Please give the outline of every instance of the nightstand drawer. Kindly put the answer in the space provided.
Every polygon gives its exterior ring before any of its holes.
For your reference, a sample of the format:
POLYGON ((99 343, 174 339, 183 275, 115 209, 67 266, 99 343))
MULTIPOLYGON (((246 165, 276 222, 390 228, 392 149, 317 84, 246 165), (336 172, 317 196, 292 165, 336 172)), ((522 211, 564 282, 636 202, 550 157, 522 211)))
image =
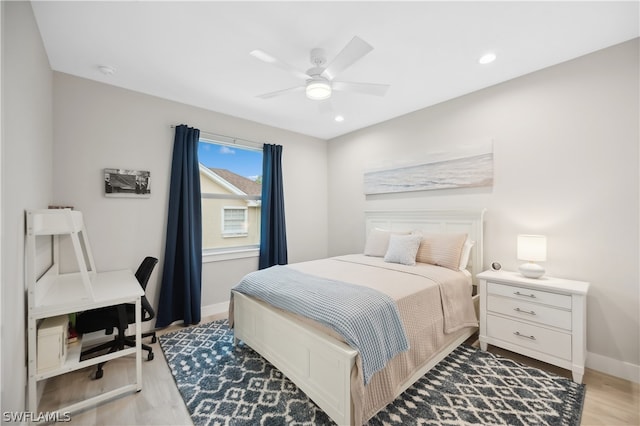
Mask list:
POLYGON ((489 282, 487 284, 487 290, 488 294, 494 294, 526 301, 540 303, 571 310, 571 296, 553 293, 514 286, 489 282))
POLYGON ((513 344, 567 360, 571 360, 572 354, 571 335, 538 327, 532 324, 528 324, 491 315, 487 315, 487 335, 493 338, 499 339, 513 344))
POLYGON ((503 297, 490 294, 487 298, 487 307, 488 311, 498 313, 526 321, 534 322, 564 329, 570 331, 572 328, 572 321, 571 312, 569 311, 516 299, 503 297))

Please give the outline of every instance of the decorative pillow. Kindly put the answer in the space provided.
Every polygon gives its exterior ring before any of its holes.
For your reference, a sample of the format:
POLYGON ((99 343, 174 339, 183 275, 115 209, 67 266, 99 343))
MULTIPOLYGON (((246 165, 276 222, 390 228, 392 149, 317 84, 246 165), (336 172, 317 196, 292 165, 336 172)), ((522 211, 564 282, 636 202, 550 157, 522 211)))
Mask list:
POLYGON ((370 232, 367 238, 364 250, 364 255, 369 256, 384 257, 388 249, 390 237, 392 234, 403 235, 407 235, 409 232, 391 232, 391 231, 378 228, 373 228, 370 232))
POLYGON ((411 266, 416 264, 416 255, 422 239, 422 235, 417 234, 405 235, 399 235, 393 234, 390 236, 388 249, 384 257, 385 262, 402 264, 411 266))
POLYGON ((467 234, 432 234, 423 237, 422 241, 418 250, 416 260, 417 262, 433 264, 455 270, 459 270, 462 251, 463 246, 467 237, 467 234))
POLYGON ((469 261, 471 250, 475 243, 476 242, 471 240, 467 237, 463 246, 460 258, 459 270, 464 270, 466 269, 469 262, 469 261))

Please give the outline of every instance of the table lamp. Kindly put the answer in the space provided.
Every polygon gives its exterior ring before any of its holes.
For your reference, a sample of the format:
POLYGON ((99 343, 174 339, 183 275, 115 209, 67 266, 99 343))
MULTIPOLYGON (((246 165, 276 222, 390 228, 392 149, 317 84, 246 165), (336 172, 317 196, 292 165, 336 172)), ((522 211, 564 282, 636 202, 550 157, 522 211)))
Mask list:
POLYGON ((518 235, 517 240, 517 258, 520 260, 524 260, 527 262, 519 266, 519 270, 522 275, 529 278, 539 278, 543 276, 545 272, 544 268, 535 262, 546 261, 546 237, 541 235, 518 235))

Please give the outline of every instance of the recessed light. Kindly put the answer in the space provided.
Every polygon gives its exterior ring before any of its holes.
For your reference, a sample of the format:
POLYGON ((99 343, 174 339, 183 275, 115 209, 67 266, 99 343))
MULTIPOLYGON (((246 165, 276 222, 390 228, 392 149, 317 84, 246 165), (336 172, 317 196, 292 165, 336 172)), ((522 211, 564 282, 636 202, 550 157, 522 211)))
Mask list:
POLYGON ((339 115, 335 116, 334 120, 337 122, 342 122, 344 121, 344 117, 342 115, 339 115))
POLYGON ((108 75, 112 75, 115 73, 116 69, 110 66, 102 65, 100 66, 98 66, 98 68, 103 74, 108 75))
POLYGON ((495 61, 496 57, 495 53, 491 52, 485 54, 478 59, 478 63, 483 65, 488 64, 494 61, 495 61))

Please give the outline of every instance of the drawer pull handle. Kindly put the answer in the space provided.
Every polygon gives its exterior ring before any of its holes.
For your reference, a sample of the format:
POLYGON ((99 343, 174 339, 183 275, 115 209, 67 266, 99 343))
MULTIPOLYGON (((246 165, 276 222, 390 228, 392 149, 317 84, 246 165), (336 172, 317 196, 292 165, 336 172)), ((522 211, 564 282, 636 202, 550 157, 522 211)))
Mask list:
POLYGON ((525 294, 521 293, 518 291, 514 292, 515 295, 533 298, 536 298, 535 294, 525 294))
POLYGON ((532 340, 536 340, 535 336, 531 335, 531 336, 524 335, 517 331, 513 333, 515 334, 514 335, 521 337, 523 337, 532 340))
POLYGON ((516 312, 523 313, 531 315, 536 315, 535 311, 529 311, 523 310, 519 308, 516 308, 514 309, 516 312))

